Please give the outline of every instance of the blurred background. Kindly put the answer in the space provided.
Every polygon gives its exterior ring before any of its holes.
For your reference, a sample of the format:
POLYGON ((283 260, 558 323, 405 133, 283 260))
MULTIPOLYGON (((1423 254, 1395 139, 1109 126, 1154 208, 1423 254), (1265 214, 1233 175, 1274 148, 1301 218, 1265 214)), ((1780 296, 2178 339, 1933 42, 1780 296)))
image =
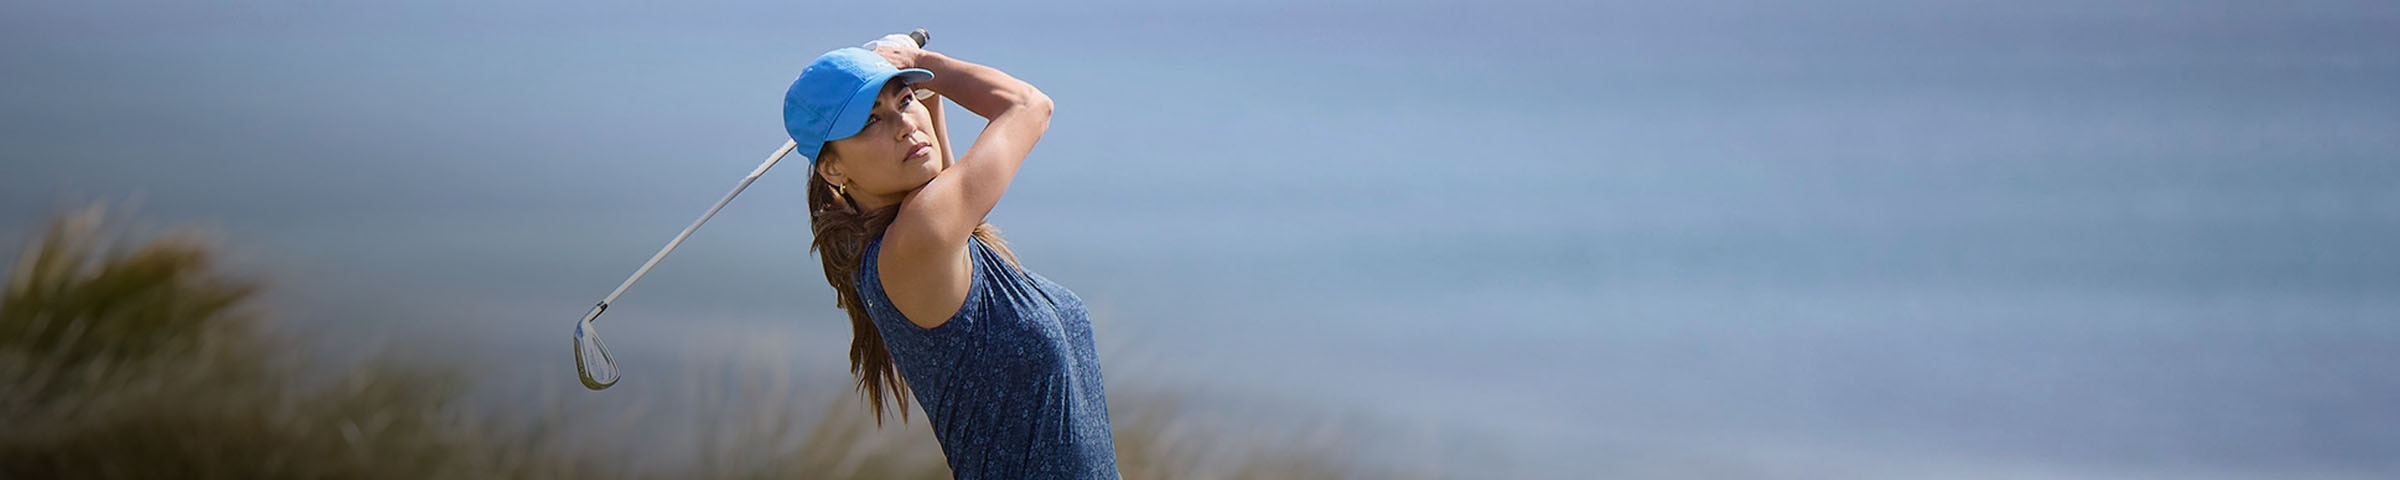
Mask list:
MULTIPOLYGON (((100 200, 129 207, 143 224, 198 224, 220 232, 231 267, 264 278, 275 324, 322 340, 291 349, 328 362, 381 354, 471 371, 470 403, 566 418, 652 412, 629 445, 679 444, 706 392, 788 384, 816 403, 846 397, 848 327, 808 247, 801 162, 773 169, 618 302, 602 320, 626 380, 601 394, 576 389, 568 347, 572 322, 782 142, 779 95, 815 54, 918 26, 933 32, 932 50, 1006 70, 1055 98, 1057 117, 992 217, 1029 268, 1072 288, 1093 307, 1122 442, 1134 398, 1172 398, 1178 423, 1288 440, 1335 431, 1352 476, 1400 474, 1478 478, 2389 478, 2400 473, 2400 4, 2376 1, 1537 1, 907 2, 628 1, 182 2, 97 0, 0 3, 0 239, 19 249, 56 213, 100 200)), ((952 107, 962 147, 982 123, 952 107)), ((923 419, 884 428, 928 437, 923 419)), ((705 458, 656 453, 658 466, 705 458)))

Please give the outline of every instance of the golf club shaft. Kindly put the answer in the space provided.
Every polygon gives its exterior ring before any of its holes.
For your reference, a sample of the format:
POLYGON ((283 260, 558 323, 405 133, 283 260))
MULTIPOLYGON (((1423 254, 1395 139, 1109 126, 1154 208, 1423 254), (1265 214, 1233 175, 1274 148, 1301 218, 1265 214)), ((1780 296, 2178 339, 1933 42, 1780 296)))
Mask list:
MULTIPOLYGON (((796 142, 788 141, 742 180, 733 189, 677 235, 606 297, 599 302, 598 308, 603 309, 618 298, 679 245, 765 172, 782 158, 796 148, 796 142)), ((590 317, 596 317, 599 312, 595 310, 590 317)))
MULTIPOLYGON (((579 378, 586 388, 595 391, 608 388, 617 382, 619 375, 613 358, 604 342, 599 338, 595 325, 596 320, 608 307, 685 240, 782 158, 798 147, 796 141, 787 141, 741 181, 726 195, 672 239, 607 296, 598 302, 578 323, 574 334, 576 366, 579 378)), ((929 40, 929 34, 920 27, 906 35, 910 41, 922 48, 929 40)))

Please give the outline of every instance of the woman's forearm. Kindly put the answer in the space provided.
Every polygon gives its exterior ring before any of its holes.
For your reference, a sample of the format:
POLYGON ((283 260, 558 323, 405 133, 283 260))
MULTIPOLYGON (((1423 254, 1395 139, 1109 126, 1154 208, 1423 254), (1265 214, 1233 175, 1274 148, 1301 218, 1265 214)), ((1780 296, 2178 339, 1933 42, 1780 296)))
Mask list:
POLYGON ((935 73, 935 77, 927 83, 926 87, 952 100, 972 113, 985 118, 994 118, 1013 108, 1048 105, 1049 98, 1030 84, 1015 78, 997 69, 953 58, 932 51, 918 51, 914 63, 917 68, 923 68, 935 73))
POLYGON ((956 161, 956 153, 952 149, 947 127, 944 109, 946 108, 942 95, 935 94, 930 96, 925 104, 929 111, 929 116, 933 125, 933 131, 936 138, 936 146, 939 157, 940 166, 946 169, 956 161))

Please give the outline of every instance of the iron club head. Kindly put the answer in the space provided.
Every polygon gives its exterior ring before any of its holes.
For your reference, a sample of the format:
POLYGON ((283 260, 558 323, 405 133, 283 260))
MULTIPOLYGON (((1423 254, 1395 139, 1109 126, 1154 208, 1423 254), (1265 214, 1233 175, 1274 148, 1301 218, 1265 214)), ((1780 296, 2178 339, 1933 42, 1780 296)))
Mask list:
POLYGON ((618 369, 608 348, 598 335, 594 321, 608 306, 604 303, 595 306, 577 325, 573 336, 575 347, 575 359, 580 381, 588 389, 597 391, 612 387, 619 379, 618 369))

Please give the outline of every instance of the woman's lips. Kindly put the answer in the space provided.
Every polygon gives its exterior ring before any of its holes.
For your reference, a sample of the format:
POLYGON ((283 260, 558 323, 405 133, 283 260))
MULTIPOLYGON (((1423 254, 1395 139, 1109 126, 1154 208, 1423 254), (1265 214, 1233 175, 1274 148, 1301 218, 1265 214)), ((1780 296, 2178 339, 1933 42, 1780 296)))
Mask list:
POLYGON ((928 144, 920 144, 910 151, 909 157, 913 158, 930 155, 933 150, 932 146, 928 144))

